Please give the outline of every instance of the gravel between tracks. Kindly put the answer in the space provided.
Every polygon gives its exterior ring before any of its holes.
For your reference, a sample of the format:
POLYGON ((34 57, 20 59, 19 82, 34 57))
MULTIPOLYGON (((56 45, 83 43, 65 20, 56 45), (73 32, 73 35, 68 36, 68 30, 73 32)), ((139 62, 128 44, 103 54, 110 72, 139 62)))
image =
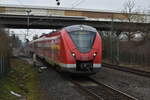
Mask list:
POLYGON ((76 92, 75 88, 73 88, 74 85, 72 84, 64 78, 62 77, 60 73, 57 72, 53 69, 52 68, 48 68, 48 69, 43 71, 39 76, 40 84, 41 89, 43 93, 42 95, 43 95, 44 100, 87 100, 87 98, 77 91, 76 92))
MULTIPOLYGON (((92 100, 91 97, 88 96, 83 93, 82 92, 80 89, 78 89, 71 83, 70 82, 66 77, 57 72, 49 65, 47 69, 43 70, 42 71, 39 75, 38 79, 39 81, 39 85, 41 96, 39 99, 40 100, 92 100)), ((29 64, 33 64, 32 60, 29 58, 22 58, 20 59, 26 60, 29 64)))
POLYGON ((148 78, 132 74, 116 70, 112 69, 106 68, 103 67, 96 75, 92 76, 95 79, 102 82, 115 88, 121 91, 129 94, 139 99, 140 100, 150 100, 150 94, 149 96, 150 90, 150 78, 148 78))

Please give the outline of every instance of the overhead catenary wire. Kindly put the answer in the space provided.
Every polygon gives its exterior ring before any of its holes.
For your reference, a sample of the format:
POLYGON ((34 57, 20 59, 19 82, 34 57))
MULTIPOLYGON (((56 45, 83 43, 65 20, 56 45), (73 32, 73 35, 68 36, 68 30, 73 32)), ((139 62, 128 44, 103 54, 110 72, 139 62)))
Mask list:
POLYGON ((78 6, 82 3, 86 1, 84 0, 80 0, 79 2, 72 4, 72 9, 78 6))
POLYGON ((71 7, 81 1, 82 0, 78 0, 74 1, 71 5, 71 7))

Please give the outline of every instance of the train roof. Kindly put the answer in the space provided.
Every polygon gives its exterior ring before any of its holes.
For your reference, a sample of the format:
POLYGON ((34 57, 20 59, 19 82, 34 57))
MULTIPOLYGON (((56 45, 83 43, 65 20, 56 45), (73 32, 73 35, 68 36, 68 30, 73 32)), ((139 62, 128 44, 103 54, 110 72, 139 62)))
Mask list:
POLYGON ((93 27, 86 25, 70 25, 72 26, 68 26, 64 28, 69 32, 73 31, 82 30, 90 31, 97 32, 97 30, 93 27))

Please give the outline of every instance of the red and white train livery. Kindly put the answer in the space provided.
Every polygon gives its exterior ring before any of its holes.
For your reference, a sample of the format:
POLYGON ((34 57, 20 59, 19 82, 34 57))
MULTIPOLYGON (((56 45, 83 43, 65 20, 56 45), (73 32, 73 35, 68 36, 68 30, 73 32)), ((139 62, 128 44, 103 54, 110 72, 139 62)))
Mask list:
POLYGON ((42 58, 43 58, 48 62, 52 64, 57 64, 61 71, 65 71, 78 74, 93 74, 97 72, 98 72, 101 67, 102 59, 102 43, 101 38, 99 34, 96 29, 90 26, 84 25, 73 25, 61 29, 61 30, 47 34, 42 36, 38 39, 34 40, 30 42, 31 52, 42 58))

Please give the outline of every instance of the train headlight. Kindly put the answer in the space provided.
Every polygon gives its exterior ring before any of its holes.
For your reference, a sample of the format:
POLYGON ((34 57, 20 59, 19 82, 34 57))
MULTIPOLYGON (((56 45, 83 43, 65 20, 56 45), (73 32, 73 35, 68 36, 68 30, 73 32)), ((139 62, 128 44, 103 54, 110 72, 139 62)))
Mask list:
POLYGON ((97 54, 96 51, 95 53, 93 53, 94 58, 97 54))
POLYGON ((72 56, 75 57, 76 56, 75 53, 72 53, 72 56))

